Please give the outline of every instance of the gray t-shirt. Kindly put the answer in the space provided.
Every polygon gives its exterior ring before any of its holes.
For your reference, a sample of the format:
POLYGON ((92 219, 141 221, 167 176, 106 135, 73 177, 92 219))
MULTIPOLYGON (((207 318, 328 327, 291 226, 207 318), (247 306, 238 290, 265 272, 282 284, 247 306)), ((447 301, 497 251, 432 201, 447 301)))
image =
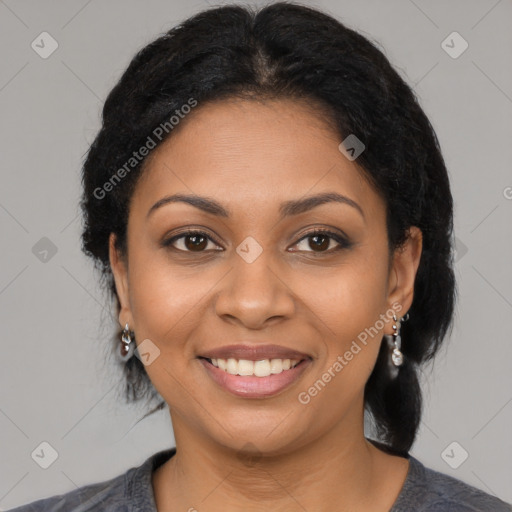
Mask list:
MULTIPOLYGON (((8 512, 96 512, 100 511, 117 512, 157 512, 152 486, 152 472, 175 454, 175 448, 156 453, 139 466, 130 469, 125 473, 106 481, 81 487, 65 494, 44 499, 13 509, 8 512)), ((512 506, 493 496, 452 477, 425 467, 421 462, 409 454, 407 457, 411 463, 402 489, 390 512, 512 512, 512 506)))

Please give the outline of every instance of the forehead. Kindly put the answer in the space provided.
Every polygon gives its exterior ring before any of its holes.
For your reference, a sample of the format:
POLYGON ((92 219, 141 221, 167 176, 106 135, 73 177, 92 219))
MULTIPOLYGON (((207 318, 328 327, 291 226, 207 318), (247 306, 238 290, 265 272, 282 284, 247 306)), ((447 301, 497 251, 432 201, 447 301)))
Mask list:
POLYGON ((133 207, 147 210, 164 195, 179 192, 214 197, 233 211, 242 208, 246 214, 285 199, 296 199, 311 194, 328 191, 339 192, 350 197, 370 211, 382 208, 380 198, 363 176, 361 169, 339 151, 340 138, 322 112, 304 101, 286 100, 225 100, 198 106, 180 122, 178 129, 150 155, 134 195, 133 207))

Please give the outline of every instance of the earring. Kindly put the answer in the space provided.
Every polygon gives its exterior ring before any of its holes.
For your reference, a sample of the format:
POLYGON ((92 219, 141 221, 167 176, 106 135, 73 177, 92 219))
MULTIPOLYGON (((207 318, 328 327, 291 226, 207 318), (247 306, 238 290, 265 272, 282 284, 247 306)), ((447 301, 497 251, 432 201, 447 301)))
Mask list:
POLYGON ((134 351, 134 347, 135 343, 132 343, 133 339, 131 335, 131 332, 129 328, 129 324, 127 322, 122 332, 121 340, 120 355, 121 360, 124 362, 128 361, 133 355, 134 351))
POLYGON ((391 357, 393 363, 396 367, 403 365, 403 355, 400 349, 401 349, 400 323, 394 313, 393 318, 394 321, 393 328, 394 331, 392 336, 393 338, 393 342, 394 346, 391 357))
MULTIPOLYGON (((401 343, 400 326, 400 322, 396 316, 396 314, 393 314, 393 319, 394 323, 392 327, 394 331, 392 335, 384 335, 388 343, 388 346, 392 349, 391 354, 391 358, 392 364, 391 369, 393 376, 397 377, 396 376, 398 372, 398 367, 403 364, 403 354, 401 351, 401 343)), ((406 321, 409 317, 408 313, 401 320, 406 321)))

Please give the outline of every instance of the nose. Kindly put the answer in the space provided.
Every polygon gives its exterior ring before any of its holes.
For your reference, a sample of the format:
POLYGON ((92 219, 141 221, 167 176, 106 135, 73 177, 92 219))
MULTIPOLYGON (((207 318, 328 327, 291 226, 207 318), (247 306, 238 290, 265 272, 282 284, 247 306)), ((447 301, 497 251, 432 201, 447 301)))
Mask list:
POLYGON ((263 329, 267 324, 292 317, 295 310, 296 304, 292 288, 288 282, 289 272, 285 272, 277 262, 272 260, 270 251, 264 251, 253 261, 244 258, 234 251, 233 258, 233 267, 224 280, 222 287, 216 297, 215 307, 217 315, 227 321, 239 323, 248 329, 263 329))

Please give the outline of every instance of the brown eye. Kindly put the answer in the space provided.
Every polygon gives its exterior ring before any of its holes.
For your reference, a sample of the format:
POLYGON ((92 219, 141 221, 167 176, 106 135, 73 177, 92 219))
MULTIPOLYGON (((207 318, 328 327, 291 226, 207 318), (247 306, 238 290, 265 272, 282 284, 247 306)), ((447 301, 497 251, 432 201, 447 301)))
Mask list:
POLYGON ((321 251, 328 249, 330 244, 331 238, 326 235, 321 234, 323 235, 316 235, 308 237, 309 241, 310 241, 309 245, 312 249, 316 251, 317 249, 321 251))
POLYGON ((204 252, 210 242, 216 247, 217 246, 211 238, 206 233, 198 231, 190 231, 177 235, 166 241, 162 245, 166 247, 169 246, 183 252, 204 252))
POLYGON ((339 234, 328 231, 318 230, 310 233, 303 237, 295 246, 299 248, 301 243, 303 247, 295 250, 300 251, 320 253, 327 253, 337 251, 351 246, 350 242, 339 234), (334 247, 331 246, 331 242, 334 242, 334 247))
POLYGON ((184 238, 184 244, 189 250, 194 251, 200 251, 204 249, 208 245, 208 241, 207 237, 197 234, 187 235, 184 238))

